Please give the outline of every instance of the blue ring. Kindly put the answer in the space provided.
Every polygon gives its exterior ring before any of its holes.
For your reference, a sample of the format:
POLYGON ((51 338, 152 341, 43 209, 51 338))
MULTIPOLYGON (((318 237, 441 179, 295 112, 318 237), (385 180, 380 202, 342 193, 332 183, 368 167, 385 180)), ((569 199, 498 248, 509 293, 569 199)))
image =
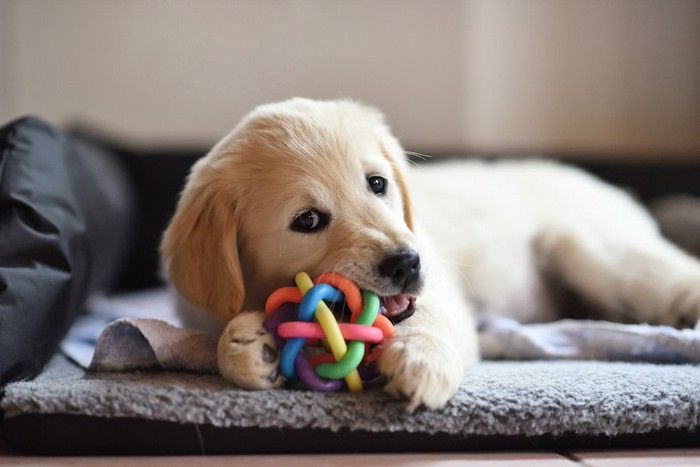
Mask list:
MULTIPOLYGON (((316 305, 322 300, 326 300, 330 302, 336 302, 345 298, 342 292, 329 284, 322 283, 314 286, 305 294, 299 306, 297 320, 306 322, 313 321, 316 305)), ((307 338, 293 338, 286 342, 281 352, 279 366, 280 372, 285 378, 290 379, 297 378, 294 362, 298 354, 302 349, 306 342, 307 338)))
POLYGON ((281 352, 279 366, 280 372, 286 379, 293 379, 297 377, 294 364, 295 358, 301 350, 305 343, 306 338, 293 338, 286 342, 281 352))
POLYGON ((311 288, 303 297, 299 307, 298 316, 298 320, 308 322, 313 319, 317 304, 322 300, 326 300, 332 302, 336 302, 345 299, 341 291, 326 283, 320 283, 311 288))

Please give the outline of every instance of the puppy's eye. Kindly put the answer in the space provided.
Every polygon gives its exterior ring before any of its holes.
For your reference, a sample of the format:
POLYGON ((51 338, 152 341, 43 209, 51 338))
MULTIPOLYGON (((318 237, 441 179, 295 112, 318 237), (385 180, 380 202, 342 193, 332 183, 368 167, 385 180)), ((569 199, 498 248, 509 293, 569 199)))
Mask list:
POLYGON ((387 185, 387 181, 385 178, 378 176, 372 176, 367 179, 368 180, 368 184, 373 193, 378 195, 382 195, 386 193, 387 185))
POLYGON ((302 233, 312 233, 323 229, 328 225, 329 219, 328 215, 315 209, 310 209, 297 215, 290 226, 291 230, 302 233))

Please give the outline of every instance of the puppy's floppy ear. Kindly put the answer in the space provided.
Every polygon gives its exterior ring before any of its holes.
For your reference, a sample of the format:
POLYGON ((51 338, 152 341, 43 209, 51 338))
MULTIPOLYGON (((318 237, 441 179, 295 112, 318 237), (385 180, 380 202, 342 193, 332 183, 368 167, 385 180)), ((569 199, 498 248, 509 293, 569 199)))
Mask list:
POLYGON ((407 182, 404 176, 404 167, 406 163, 403 159, 399 162, 389 149, 391 146, 396 152, 397 148, 402 156, 403 152, 397 142, 393 144, 382 144, 382 151, 384 156, 391 165, 394 178, 397 182, 402 199, 404 214, 404 220, 408 228, 412 231, 414 230, 413 219, 412 206, 407 182))
POLYGON ((404 172, 408 168, 408 163, 401 145, 396 137, 392 133, 386 122, 384 114, 374 107, 359 104, 355 102, 354 105, 367 117, 373 120, 375 134, 378 138, 382 154, 387 160, 391 166, 394 178, 396 180, 401 195, 404 214, 404 220, 408 228, 413 232, 414 228, 412 205, 404 172))
POLYGON ((402 198, 405 222, 408 228, 412 231, 414 230, 413 221, 412 205, 410 197, 407 183, 402 171, 397 163, 389 157, 389 160, 392 165, 393 174, 398 184, 402 198))
POLYGON ((232 194, 216 182, 216 176, 206 160, 202 160, 193 169, 188 182, 180 198, 176 212, 164 234, 161 249, 170 280, 182 296, 194 305, 212 313, 225 323, 241 311, 244 295, 244 287, 237 248, 236 233, 236 204, 232 194))

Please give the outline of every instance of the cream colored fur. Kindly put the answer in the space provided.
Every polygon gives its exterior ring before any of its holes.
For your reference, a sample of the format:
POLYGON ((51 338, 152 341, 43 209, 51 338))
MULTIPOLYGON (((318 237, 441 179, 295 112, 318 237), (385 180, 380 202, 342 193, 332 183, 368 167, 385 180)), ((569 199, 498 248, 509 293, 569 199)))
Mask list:
POLYGON ((219 367, 223 376, 242 387, 254 389, 280 386, 273 340, 262 328, 262 310, 266 296, 302 270, 313 276, 330 270, 349 276, 363 288, 385 295, 400 293, 383 283, 376 265, 385 254, 405 246, 420 252, 424 285, 417 298, 415 315, 402 323, 382 354, 377 366, 388 377, 387 391, 408 400, 408 407, 442 407, 456 391, 466 370, 478 360, 473 308, 526 321, 549 320, 561 315, 548 284, 554 279, 577 292, 610 319, 672 324, 697 320, 700 309, 700 265, 661 238, 651 219, 629 196, 573 168, 540 161, 490 163, 465 161, 432 164, 421 168, 409 167, 399 144, 377 110, 348 101, 317 101, 297 99, 258 107, 193 167, 173 220, 164 235, 162 253, 169 278, 181 296, 181 310, 195 326, 223 330, 219 344, 219 367), (332 215, 327 229, 310 234, 290 231, 289 225, 298 213, 310 207, 320 208, 332 215), (378 197, 368 190, 366 177, 379 174, 388 180, 388 194, 378 197))

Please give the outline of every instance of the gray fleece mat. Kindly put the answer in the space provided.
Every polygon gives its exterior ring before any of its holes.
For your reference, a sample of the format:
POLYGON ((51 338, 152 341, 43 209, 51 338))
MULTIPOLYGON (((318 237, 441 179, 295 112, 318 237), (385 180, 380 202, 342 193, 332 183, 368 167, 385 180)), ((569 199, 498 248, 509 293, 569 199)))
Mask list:
POLYGON ((134 418, 186 423, 209 424, 217 427, 312 428, 336 431, 340 429, 392 432, 401 431, 430 434, 442 433, 465 435, 617 435, 649 433, 664 429, 693 430, 700 425, 700 367, 691 365, 666 365, 588 361, 483 362, 467 374, 458 393, 445 408, 435 411, 421 410, 408 414, 401 403, 393 400, 377 389, 358 393, 313 393, 305 391, 281 390, 250 392, 233 388, 218 376, 178 372, 94 373, 84 371, 61 356, 56 356, 46 371, 34 381, 17 382, 7 386, 2 408, 7 418, 30 414, 60 414, 134 418))

